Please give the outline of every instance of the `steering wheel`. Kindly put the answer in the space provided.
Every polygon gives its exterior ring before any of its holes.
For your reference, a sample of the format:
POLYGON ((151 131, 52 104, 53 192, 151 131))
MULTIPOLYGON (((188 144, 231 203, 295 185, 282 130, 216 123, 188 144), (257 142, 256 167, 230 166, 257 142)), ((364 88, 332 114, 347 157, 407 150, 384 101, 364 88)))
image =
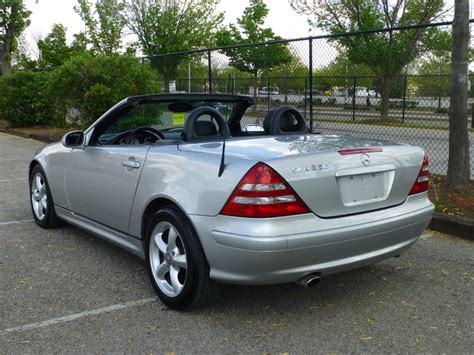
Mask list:
POLYGON ((164 140, 165 138, 163 134, 158 130, 152 127, 139 127, 129 132, 123 139, 120 140, 120 141, 130 145, 135 145, 142 144, 146 142, 150 142, 151 138, 151 142, 155 142, 159 140, 164 140))
POLYGON ((230 132, 226 122, 222 115, 215 109, 211 107, 203 106, 195 109, 190 113, 185 122, 184 129, 184 136, 186 141, 198 140, 202 140, 204 136, 197 134, 195 129, 199 118, 204 115, 208 115, 215 120, 217 124, 219 129, 218 133, 216 137, 220 138, 230 136, 230 132))

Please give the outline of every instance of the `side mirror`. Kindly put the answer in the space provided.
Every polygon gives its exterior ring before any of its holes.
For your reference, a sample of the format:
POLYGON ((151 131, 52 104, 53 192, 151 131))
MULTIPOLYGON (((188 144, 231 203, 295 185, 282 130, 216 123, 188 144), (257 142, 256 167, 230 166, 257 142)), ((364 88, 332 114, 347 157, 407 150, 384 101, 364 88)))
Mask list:
POLYGON ((72 131, 67 133, 63 136, 61 140, 62 144, 66 147, 73 148, 79 148, 83 146, 84 144, 85 136, 83 131, 72 131))

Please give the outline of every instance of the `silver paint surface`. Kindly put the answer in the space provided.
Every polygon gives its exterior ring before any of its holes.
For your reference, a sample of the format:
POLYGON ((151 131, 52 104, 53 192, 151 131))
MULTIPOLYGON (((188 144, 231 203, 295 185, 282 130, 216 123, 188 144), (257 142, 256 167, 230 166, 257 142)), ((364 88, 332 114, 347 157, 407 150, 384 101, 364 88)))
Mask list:
MULTIPOLYGON (((423 158, 423 149, 379 140, 330 135, 306 135, 298 136, 231 138, 226 142, 225 167, 223 175, 217 178, 222 149, 222 142, 188 143, 162 145, 86 147, 76 149, 66 148, 60 143, 51 144, 39 150, 33 159, 44 168, 59 216, 142 257, 143 219, 147 206, 159 197, 169 199, 184 212, 195 227, 211 268, 211 277, 221 282, 263 284, 295 281, 309 272, 320 272, 324 275, 360 267, 398 254, 413 244, 429 222, 433 211, 433 206, 425 193, 406 198, 420 169, 423 158), (233 190, 248 170, 259 161, 271 166, 284 178, 308 206, 312 213, 288 217, 257 219, 226 217, 219 214, 233 190), (387 190, 386 196, 372 196, 350 203, 340 191, 345 179, 371 177, 374 173, 385 174, 387 190), (337 150, 364 147, 382 147, 383 152, 369 153, 370 165, 364 166, 360 154, 340 155, 337 150), (132 159, 140 164, 138 169, 123 166, 123 162, 132 159)), ((353 194, 346 188, 351 197, 364 196, 363 192, 353 194)), ((90 137, 93 127, 86 131, 86 142, 90 137)))

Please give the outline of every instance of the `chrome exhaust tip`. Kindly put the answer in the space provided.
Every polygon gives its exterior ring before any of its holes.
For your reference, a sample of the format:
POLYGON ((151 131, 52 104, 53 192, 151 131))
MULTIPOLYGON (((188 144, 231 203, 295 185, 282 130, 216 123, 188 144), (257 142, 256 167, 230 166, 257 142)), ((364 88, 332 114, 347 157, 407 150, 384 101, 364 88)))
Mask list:
POLYGON ((299 286, 306 288, 310 288, 315 286, 319 283, 320 279, 320 276, 317 274, 310 274, 303 277, 296 282, 299 286))

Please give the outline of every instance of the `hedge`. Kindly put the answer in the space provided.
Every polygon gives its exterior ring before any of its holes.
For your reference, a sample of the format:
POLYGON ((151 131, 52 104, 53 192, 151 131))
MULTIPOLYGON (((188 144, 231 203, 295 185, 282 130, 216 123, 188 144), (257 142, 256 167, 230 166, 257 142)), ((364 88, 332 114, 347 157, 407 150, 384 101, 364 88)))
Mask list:
POLYGON ((158 92, 159 86, 156 80, 156 75, 147 65, 143 65, 136 59, 130 56, 117 56, 83 57, 73 58, 60 67, 53 71, 19 71, 0 77, 0 118, 8 121, 13 126, 26 126, 36 124, 48 124, 56 126, 63 126, 70 124, 88 125, 98 118, 117 102, 128 96, 158 92))
POLYGON ((0 118, 9 122, 12 126, 19 127, 37 124, 43 124, 50 123, 57 126, 60 125, 61 118, 56 110, 51 89, 51 73, 44 71, 39 72, 29 71, 21 71, 8 74, 4 76, 0 77, 0 118))

